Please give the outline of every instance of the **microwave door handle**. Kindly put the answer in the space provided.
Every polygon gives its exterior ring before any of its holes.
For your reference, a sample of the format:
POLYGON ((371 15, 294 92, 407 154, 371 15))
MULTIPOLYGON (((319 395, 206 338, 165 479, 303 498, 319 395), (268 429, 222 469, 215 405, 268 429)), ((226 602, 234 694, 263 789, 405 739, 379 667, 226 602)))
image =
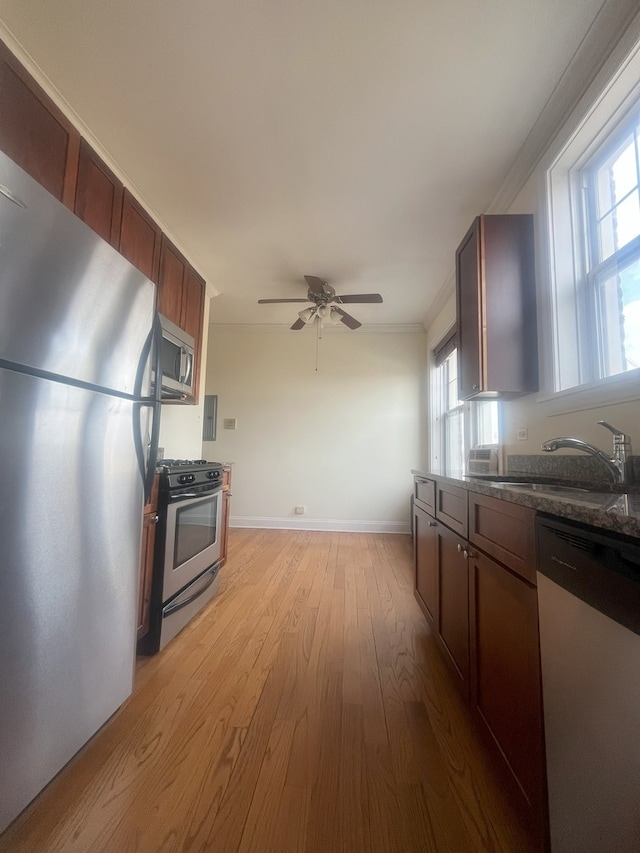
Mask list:
POLYGON ((183 348, 184 358, 184 364, 185 366, 183 376, 181 382, 188 385, 191 383, 191 379, 193 363, 193 355, 185 348, 183 348))
POLYGON ((174 362, 174 375, 178 377, 178 382, 182 383, 183 361, 183 347, 176 347, 176 350, 174 362))

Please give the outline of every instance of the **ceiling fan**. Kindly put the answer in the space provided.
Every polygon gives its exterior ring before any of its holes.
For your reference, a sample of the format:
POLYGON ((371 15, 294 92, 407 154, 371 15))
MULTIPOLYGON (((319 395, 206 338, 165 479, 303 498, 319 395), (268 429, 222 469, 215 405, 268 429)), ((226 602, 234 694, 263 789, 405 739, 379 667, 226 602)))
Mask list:
POLYGON ((382 303, 383 299, 380 294, 364 294, 336 295, 334 288, 325 281, 318 277, 309 275, 304 275, 305 280, 308 286, 307 298, 292 298, 262 299, 258 300, 258 304, 281 303, 297 303, 312 302, 311 306, 299 312, 298 318, 290 328, 294 330, 300 330, 307 324, 317 319, 320 323, 328 322, 334 325, 341 322, 351 329, 358 329, 362 324, 356 319, 341 308, 341 304, 366 303, 382 303))

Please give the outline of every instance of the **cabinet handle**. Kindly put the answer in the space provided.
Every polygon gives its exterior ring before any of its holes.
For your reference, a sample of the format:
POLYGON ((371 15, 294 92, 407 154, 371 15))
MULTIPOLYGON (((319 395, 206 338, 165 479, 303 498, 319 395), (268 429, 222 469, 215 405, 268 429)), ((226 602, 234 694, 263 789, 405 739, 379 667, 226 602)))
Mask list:
POLYGON ((149 523, 152 524, 157 524, 159 520, 159 516, 160 515, 156 514, 154 516, 149 519, 149 523))
POLYGON ((437 522, 435 521, 429 521, 428 524, 428 526, 433 527, 437 527, 437 522))
POLYGON ((461 544, 459 543, 458 542, 457 549, 458 553, 461 553, 463 549, 461 544))
POLYGON ((472 390, 478 390, 479 387, 478 384, 474 384, 472 387, 472 390))

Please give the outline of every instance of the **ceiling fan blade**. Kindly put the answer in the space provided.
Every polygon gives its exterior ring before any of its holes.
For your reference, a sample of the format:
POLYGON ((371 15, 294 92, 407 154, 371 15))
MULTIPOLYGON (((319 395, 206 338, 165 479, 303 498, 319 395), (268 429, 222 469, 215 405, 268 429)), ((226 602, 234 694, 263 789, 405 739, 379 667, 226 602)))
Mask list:
POLYGON ((308 299, 298 298, 279 298, 275 299, 259 299, 257 304, 289 303, 305 303, 309 301, 308 299))
POLYGON ((304 321, 303 320, 299 318, 294 323, 290 328, 292 330, 301 330, 306 325, 304 321))
POLYGON ((349 314, 338 307, 333 306, 335 311, 337 311, 341 316, 341 321, 351 329, 355 329, 359 328, 362 324, 349 314))
POLYGON ((315 293, 320 294, 324 294, 325 292, 324 288, 325 282, 320 278, 315 276, 305 275, 304 278, 308 285, 309 289, 315 293))
POLYGON ((355 294, 336 296, 336 300, 344 304, 353 303, 383 303, 382 295, 373 293, 371 294, 355 294))

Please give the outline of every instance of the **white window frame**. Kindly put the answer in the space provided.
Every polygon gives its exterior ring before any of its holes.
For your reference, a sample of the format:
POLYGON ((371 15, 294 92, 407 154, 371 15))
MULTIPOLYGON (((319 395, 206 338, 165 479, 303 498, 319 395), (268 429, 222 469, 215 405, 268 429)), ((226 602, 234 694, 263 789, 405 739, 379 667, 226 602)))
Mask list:
POLYGON ((436 355, 445 342, 449 342, 455 333, 452 328, 436 346, 431 353, 430 406, 430 470, 434 473, 455 477, 465 476, 469 449, 478 444, 480 405, 497 405, 499 458, 502 435, 502 413, 500 403, 496 400, 478 402, 472 401, 459 401, 457 406, 448 408, 446 402, 446 379, 443 375, 443 370, 449 359, 457 358, 457 351, 455 347, 440 366, 436 364, 436 355), (462 415, 462 454, 460 468, 447 470, 449 462, 447 458, 447 426, 455 415, 462 415))
POLYGON ((584 279, 584 243, 583 194, 581 170, 608 141, 616 130, 640 104, 640 42, 638 42, 615 72, 608 71, 606 83, 602 81, 603 72, 555 138, 559 140, 549 150, 541 165, 540 206, 548 227, 538 229, 543 236, 538 248, 538 269, 544 271, 544 286, 541 290, 539 304, 542 378, 542 391, 538 398, 545 406, 548 414, 577 411, 603 405, 640 399, 640 369, 594 380, 586 353, 590 331, 589 320, 581 290, 584 279))

